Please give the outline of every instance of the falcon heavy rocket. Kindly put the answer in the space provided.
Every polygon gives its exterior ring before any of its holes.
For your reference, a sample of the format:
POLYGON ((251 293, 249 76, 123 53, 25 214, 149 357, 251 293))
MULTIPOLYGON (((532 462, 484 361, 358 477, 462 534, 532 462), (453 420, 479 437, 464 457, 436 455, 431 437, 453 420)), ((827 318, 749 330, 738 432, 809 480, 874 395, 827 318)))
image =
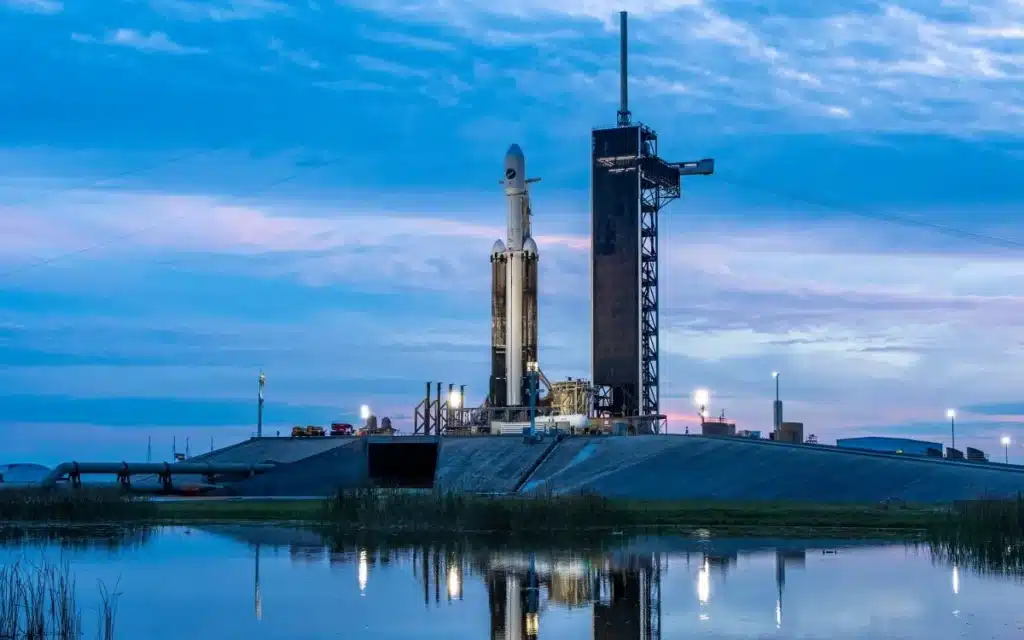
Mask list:
POLYGON ((506 244, 499 239, 494 243, 490 259, 492 266, 492 365, 489 389, 489 406, 523 406, 528 399, 527 364, 537 362, 537 316, 538 249, 531 230, 531 210, 528 184, 538 182, 539 178, 526 179, 525 157, 520 147, 514 143, 505 154, 503 185, 508 207, 506 244))

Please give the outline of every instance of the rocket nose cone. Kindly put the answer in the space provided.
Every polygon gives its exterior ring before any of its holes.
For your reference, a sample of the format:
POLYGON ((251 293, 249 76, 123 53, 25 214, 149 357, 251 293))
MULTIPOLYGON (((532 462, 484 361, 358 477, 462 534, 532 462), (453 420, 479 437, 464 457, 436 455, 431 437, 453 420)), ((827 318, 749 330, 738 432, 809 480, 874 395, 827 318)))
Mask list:
POLYGON ((507 151, 504 161, 505 174, 504 176, 506 189, 520 189, 524 188, 526 171, 524 154, 518 144, 512 144, 507 151))

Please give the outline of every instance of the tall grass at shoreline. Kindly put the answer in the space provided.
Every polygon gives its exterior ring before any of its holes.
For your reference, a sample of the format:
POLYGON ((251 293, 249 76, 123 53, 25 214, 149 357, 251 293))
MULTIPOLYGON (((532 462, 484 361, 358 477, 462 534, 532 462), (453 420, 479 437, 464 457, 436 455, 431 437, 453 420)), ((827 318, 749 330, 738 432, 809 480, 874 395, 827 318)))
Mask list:
MULTIPOLYGON (((0 568, 0 640, 79 640, 84 637, 83 618, 76 599, 76 581, 68 562, 52 563, 45 560, 40 566, 33 566, 20 561, 0 568)), ((100 640, 110 640, 114 638, 116 608, 119 594, 111 592, 101 583, 100 588, 99 627, 96 637, 100 640)))
POLYGON ((955 504, 946 514, 944 518, 929 530, 927 538, 937 558, 944 562, 970 568, 981 573, 1008 574, 1024 576, 1024 495, 1012 500, 980 500, 955 504))
POLYGON ((465 531, 498 533, 601 530, 610 531, 646 528, 733 528, 746 531, 814 530, 917 535, 926 532, 948 539, 962 538, 999 540, 1024 538, 1024 498, 1006 501, 983 500, 944 506, 872 504, 867 505, 845 504, 828 505, 801 503, 623 500, 583 494, 480 495, 395 489, 346 489, 329 498, 302 500, 188 500, 157 502, 107 487, 72 490, 9 489, 0 491, 0 520, 32 527, 37 523, 96 526, 105 523, 122 523, 142 530, 149 525, 231 521, 303 523, 326 526, 336 531, 439 533, 465 531))
POLYGON ((575 496, 571 498, 481 497, 449 493, 411 492, 392 490, 359 489, 341 492, 325 503, 324 524, 365 529, 392 529, 410 532, 421 531, 538 531, 601 527, 628 526, 635 523, 635 515, 604 498, 593 496, 575 496))
POLYGON ((106 487, 48 490, 31 487, 0 490, 0 521, 54 521, 75 522, 126 520, 138 520, 153 516, 156 512, 152 502, 144 498, 124 493, 119 487, 106 487))
POLYGON ((503 533, 633 529, 645 527, 683 527, 687 526, 779 529, 789 527, 832 529, 840 528, 868 530, 923 531, 934 518, 934 512, 921 509, 894 510, 879 506, 840 505, 836 506, 790 504, 629 501, 611 499, 593 495, 551 495, 483 496, 435 492, 415 492, 381 489, 359 489, 340 492, 325 504, 323 521, 336 529, 423 532, 466 531, 503 533))
POLYGON ((1018 495, 1017 499, 1001 500, 978 500, 954 504, 949 511, 949 523, 960 535, 991 535, 1018 538, 1024 537, 1024 495, 1018 495))

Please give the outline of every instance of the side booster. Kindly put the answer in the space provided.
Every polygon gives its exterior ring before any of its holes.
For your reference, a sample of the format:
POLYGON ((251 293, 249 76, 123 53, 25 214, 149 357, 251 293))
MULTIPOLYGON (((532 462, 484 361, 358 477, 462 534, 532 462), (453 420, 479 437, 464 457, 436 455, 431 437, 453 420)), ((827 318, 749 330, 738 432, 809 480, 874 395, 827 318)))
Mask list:
POLYGON ((503 186, 508 206, 506 244, 497 239, 493 247, 490 259, 492 266, 492 370, 490 380, 490 406, 523 406, 528 395, 527 362, 537 362, 537 280, 538 250, 531 231, 532 210, 530 205, 528 185, 540 179, 526 179, 525 157, 520 147, 514 143, 505 154, 503 186))

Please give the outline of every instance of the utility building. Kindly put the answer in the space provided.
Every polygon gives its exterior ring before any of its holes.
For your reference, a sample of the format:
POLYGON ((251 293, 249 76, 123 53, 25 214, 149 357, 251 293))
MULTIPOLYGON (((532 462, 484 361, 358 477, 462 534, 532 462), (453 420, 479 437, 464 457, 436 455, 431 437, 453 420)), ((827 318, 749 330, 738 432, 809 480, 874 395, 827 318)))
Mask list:
POLYGON ((837 447, 891 453, 926 456, 931 455, 929 451, 942 451, 943 447, 941 443, 902 438, 886 437, 868 437, 837 439, 837 447))

